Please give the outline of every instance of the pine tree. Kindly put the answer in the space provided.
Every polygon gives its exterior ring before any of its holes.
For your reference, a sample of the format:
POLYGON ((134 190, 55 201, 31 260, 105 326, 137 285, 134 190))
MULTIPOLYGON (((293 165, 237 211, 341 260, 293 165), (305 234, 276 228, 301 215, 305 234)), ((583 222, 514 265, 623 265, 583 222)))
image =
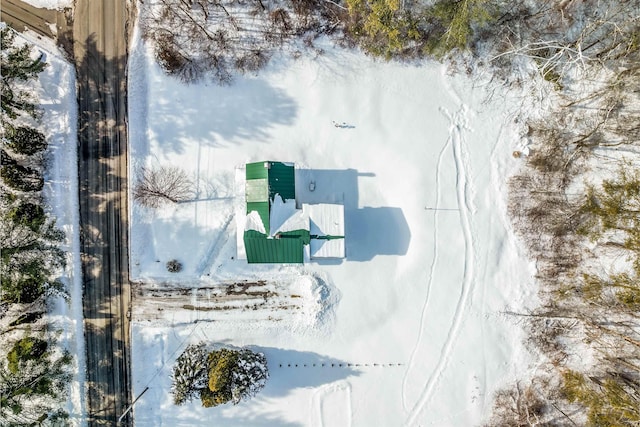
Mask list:
POLYGON ((39 360, 44 356, 48 346, 45 340, 28 336, 15 343, 7 355, 8 365, 9 371, 15 374, 28 360, 39 360))
POLYGON ((20 126, 15 128, 11 125, 7 125, 6 138, 6 143, 14 152, 25 155, 30 156, 46 149, 47 145, 45 135, 36 129, 30 127, 20 126))
POLYGON ((207 387, 207 354, 203 342, 195 345, 189 345, 177 359, 172 372, 172 393, 175 405, 181 405, 193 399, 203 389, 207 387))
POLYGON ((602 379, 591 376, 587 377, 577 371, 568 371, 563 374, 563 394, 571 402, 577 402, 585 406, 587 410, 588 426, 634 426, 640 424, 640 408, 638 404, 636 390, 637 384, 632 380, 620 375, 602 379))
POLYGON ((4 183, 9 187, 15 190, 23 192, 36 192, 42 190, 44 183, 43 176, 39 170, 23 166, 15 162, 3 164, 0 170, 0 175, 4 183))
POLYGON ((347 30, 354 37, 361 40, 364 48, 369 52, 378 56, 383 56, 388 59, 395 55, 400 53, 416 42, 420 40, 423 36, 417 20, 409 9, 404 9, 399 0, 346 0, 351 22, 347 30))
POLYGON ((5 302, 18 303, 31 303, 46 294, 57 294, 64 296, 64 288, 61 282, 51 279, 56 268, 64 265, 64 253, 59 247, 59 243, 64 237, 64 233, 55 226, 55 222, 47 220, 41 207, 28 202, 19 202, 15 205, 0 208, 0 240, 2 248, 0 252, 0 299, 5 302))
POLYGON ((31 58, 32 48, 29 44, 18 47, 14 46, 14 40, 15 36, 13 30, 9 27, 5 27, 0 32, 0 40, 2 52, 0 57, 1 93, 1 103, 2 111, 11 118, 17 117, 19 111, 23 111, 33 116, 36 114, 36 107, 28 94, 15 88, 16 81, 25 82, 36 78, 39 73, 44 70, 47 64, 43 60, 43 55, 41 55, 35 60, 31 58))
POLYGON ((233 372, 232 385, 232 395, 234 404, 238 403, 243 399, 248 399, 255 396, 265 385, 269 376, 268 371, 266 358, 263 353, 256 353, 247 349, 243 349, 239 351, 236 368, 233 372))
POLYGON ((640 172, 621 167, 616 178, 603 181, 600 187, 589 185, 587 187, 585 200, 581 208, 583 216, 583 225, 581 231, 585 234, 595 239, 601 236, 603 232, 611 230, 618 230, 628 233, 632 233, 640 227, 640 172))
POLYGON ((37 233, 42 228, 46 221, 46 216, 44 210, 41 205, 23 201, 9 209, 7 215, 7 219, 11 221, 15 224, 25 226, 37 233))
POLYGON ((61 355, 56 355, 47 350, 43 351, 42 340, 29 338, 18 341, 11 350, 9 364, 14 359, 18 369, 9 369, 0 364, 0 419, 3 425, 52 425, 54 420, 63 420, 67 415, 58 409, 63 405, 67 385, 70 378, 69 367, 72 359, 67 351, 61 355))
POLYGON ((431 36, 427 48, 428 53, 441 57, 453 49, 464 49, 468 47, 475 28, 486 24, 493 18, 490 10, 493 5, 489 0, 440 0, 432 7, 426 13, 433 26, 431 36))

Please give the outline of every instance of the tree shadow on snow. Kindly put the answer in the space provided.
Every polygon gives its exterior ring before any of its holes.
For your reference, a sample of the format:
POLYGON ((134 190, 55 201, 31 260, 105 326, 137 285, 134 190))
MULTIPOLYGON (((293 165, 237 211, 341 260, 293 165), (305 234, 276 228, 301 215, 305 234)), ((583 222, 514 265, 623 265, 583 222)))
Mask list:
POLYGON ((361 375, 353 363, 344 361, 316 353, 276 348, 255 348, 266 355, 270 376, 264 389, 261 393, 264 397, 280 397, 288 395, 293 388, 308 388, 317 387, 354 376, 361 375))
POLYGON ((149 97, 149 126, 157 136, 158 144, 165 150, 182 153, 186 150, 185 143, 198 144, 209 147, 221 147, 231 143, 239 143, 243 140, 262 142, 268 138, 273 125, 291 125, 297 114, 297 105, 283 90, 272 86, 263 79, 242 77, 238 79, 230 86, 185 85, 176 81, 154 89, 153 98, 149 97))

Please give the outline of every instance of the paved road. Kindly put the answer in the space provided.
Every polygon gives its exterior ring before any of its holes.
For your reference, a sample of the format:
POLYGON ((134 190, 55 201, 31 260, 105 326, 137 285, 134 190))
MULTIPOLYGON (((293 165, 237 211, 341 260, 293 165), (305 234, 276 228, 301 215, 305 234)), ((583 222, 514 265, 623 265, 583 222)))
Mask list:
MULTIPOLYGON (((128 14, 125 0, 76 0, 73 25, 74 55, 76 64, 79 114, 78 132, 79 149, 81 248, 83 263, 85 335, 87 352, 88 410, 89 425, 115 425, 130 403, 129 334, 130 291, 128 271, 127 156, 126 109, 126 77, 128 14)), ((123 425, 132 424, 128 415, 123 420, 123 425)))

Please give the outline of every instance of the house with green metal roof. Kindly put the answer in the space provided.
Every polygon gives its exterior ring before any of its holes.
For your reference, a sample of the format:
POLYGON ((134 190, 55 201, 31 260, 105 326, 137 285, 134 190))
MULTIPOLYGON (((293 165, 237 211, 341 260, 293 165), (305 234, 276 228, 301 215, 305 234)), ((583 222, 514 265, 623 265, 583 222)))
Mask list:
POLYGON ((295 184, 295 165, 291 163, 265 161, 246 164, 245 181, 246 214, 243 233, 244 252, 249 263, 303 263, 305 259, 320 258, 344 258, 344 213, 342 205, 304 205, 297 207, 295 184), (328 226, 327 217, 332 226, 328 226))

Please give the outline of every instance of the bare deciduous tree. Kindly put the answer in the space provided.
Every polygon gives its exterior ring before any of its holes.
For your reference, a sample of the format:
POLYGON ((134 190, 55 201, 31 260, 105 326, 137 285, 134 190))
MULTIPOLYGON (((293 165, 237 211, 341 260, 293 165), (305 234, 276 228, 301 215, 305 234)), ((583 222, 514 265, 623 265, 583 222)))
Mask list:
POLYGON ((295 45, 296 39, 304 37, 312 39, 333 30, 338 26, 337 11, 345 8, 334 2, 315 2, 311 0, 294 0, 287 2, 276 0, 254 0, 247 4, 230 0, 159 0, 154 7, 142 7, 140 20, 144 38, 153 42, 156 58, 166 73, 177 77, 188 84, 208 77, 218 84, 227 85, 232 81, 234 70, 240 73, 255 72, 267 64, 274 51, 290 43, 295 45))
POLYGON ((185 171, 177 167, 163 166, 152 168, 142 167, 139 171, 136 183, 133 190, 133 196, 136 201, 144 206, 156 208, 167 202, 178 203, 189 201, 193 199, 193 183, 185 171))

